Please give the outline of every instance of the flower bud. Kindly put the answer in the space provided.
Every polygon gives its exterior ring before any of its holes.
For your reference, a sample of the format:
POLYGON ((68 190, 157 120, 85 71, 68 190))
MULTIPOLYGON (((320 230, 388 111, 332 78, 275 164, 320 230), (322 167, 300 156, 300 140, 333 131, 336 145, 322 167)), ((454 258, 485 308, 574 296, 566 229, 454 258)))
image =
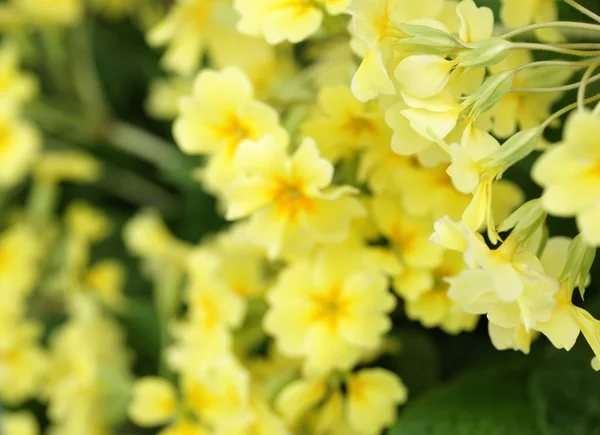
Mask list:
POLYGON ((467 45, 472 50, 461 53, 457 56, 458 67, 466 67, 466 73, 475 69, 488 67, 496 64, 504 60, 510 51, 512 43, 509 41, 499 38, 491 38, 467 45))
POLYGON ((409 51, 425 54, 447 54, 452 53, 459 49, 464 47, 458 38, 445 31, 427 26, 405 23, 398 26, 401 31, 410 37, 398 41, 398 44, 405 45, 409 51))
POLYGON ((569 247, 565 264, 558 281, 567 282, 568 288, 578 287, 582 298, 584 297, 585 288, 588 283, 590 270, 595 257, 596 250, 586 245, 580 233, 579 235, 574 238, 569 247))
POLYGON ((483 163, 486 168, 486 172, 496 174, 496 178, 501 178, 502 174, 513 165, 529 155, 534 151, 538 142, 540 134, 540 130, 536 127, 520 131, 507 140, 499 149, 486 158, 483 163))
POLYGON ((469 117, 473 120, 483 113, 491 108, 500 100, 508 94, 512 87, 514 79, 514 71, 505 71, 489 77, 476 91, 464 100, 463 104, 464 108, 471 107, 469 117))

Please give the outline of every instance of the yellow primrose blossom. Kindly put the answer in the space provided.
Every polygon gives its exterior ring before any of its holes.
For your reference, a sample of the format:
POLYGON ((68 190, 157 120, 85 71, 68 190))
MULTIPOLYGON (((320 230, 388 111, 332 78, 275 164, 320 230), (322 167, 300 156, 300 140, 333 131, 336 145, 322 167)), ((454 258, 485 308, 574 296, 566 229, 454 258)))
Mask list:
POLYGON ((140 212, 131 219, 126 225, 123 231, 123 236, 127 247, 134 254, 143 258, 165 261, 170 264, 183 269, 187 266, 187 261, 191 246, 173 236, 162 220, 159 214, 153 210, 148 209, 140 212))
POLYGON ((75 201, 70 203, 65 215, 66 225, 72 235, 93 243, 104 239, 110 234, 111 226, 109 219, 104 212, 92 207, 86 203, 81 201, 75 201))
POLYGON ((97 262, 90 267, 86 272, 84 280, 87 288, 103 303, 107 306, 115 310, 122 310, 127 304, 127 300, 123 293, 125 285, 126 273, 125 269, 122 263, 114 259, 105 259, 97 262))
POLYGON ((98 180, 102 175, 103 170, 102 165, 97 159, 87 152, 76 150, 58 150, 54 151, 45 151, 40 157, 34 168, 34 173, 39 179, 50 182, 55 182, 66 181, 78 183, 90 183, 98 180))
POLYGON ((0 432, 4 434, 17 435, 39 435, 40 431, 38 422, 32 413, 25 411, 21 411, 17 412, 12 412, 4 413, 0 418, 0 432))
POLYGON ((3 105, 0 111, 0 189, 4 190, 20 182, 25 176, 36 160, 41 147, 41 139, 38 132, 34 126, 27 121, 16 116, 12 111, 3 105))
POLYGON ((415 162, 412 158, 400 155, 393 150, 387 142, 373 142, 360 154, 357 172, 357 178, 359 182, 366 183, 373 192, 379 195, 384 195, 397 198, 402 198, 410 184, 406 182, 410 180, 415 171, 415 162))
POLYGON ((352 17, 353 32, 356 39, 354 46, 358 48, 363 59, 352 80, 352 90, 355 96, 361 101, 367 101, 381 95, 394 95, 396 90, 388 72, 388 65, 394 54, 393 43, 405 35, 395 26, 399 24, 416 20, 429 19, 426 24, 430 24, 442 11, 444 0, 427 0, 416 3, 411 0, 351 0, 348 10, 352 17))
POLYGON ((36 26, 71 25, 78 23, 83 17, 84 3, 80 0, 58 0, 50 2, 46 0, 11 0, 18 14, 22 14, 27 23, 36 26))
POLYGON ((267 259, 264 250, 249 243, 246 234, 245 224, 236 224, 229 228, 227 232, 221 233, 214 242, 210 249, 221 259, 220 276, 228 285, 235 294, 244 298, 258 298, 265 293, 267 286, 267 259))
POLYGON ((169 361, 174 368, 185 373, 192 371, 203 371, 231 353, 231 330, 241 325, 245 312, 245 305, 243 299, 232 291, 219 274, 220 261, 217 257, 199 248, 190 254, 188 260, 188 274, 189 282, 185 291, 185 299, 188 305, 188 312, 185 321, 177 323, 172 329, 176 340, 174 346, 169 349, 169 361))
POLYGON ((249 216, 248 235, 255 243, 268 249, 270 258, 278 257, 282 251, 301 252, 316 242, 331 243, 341 242, 347 237, 352 220, 365 214, 364 209, 358 200, 349 195, 355 191, 348 187, 331 187, 334 169, 331 163, 320 157, 315 141, 306 138, 290 158, 272 136, 267 136, 258 142, 245 141, 239 147, 236 158, 239 174, 226 193, 227 219, 234 220, 249 216))
POLYGON ((32 291, 36 283, 39 273, 39 264, 43 254, 43 245, 32 228, 24 224, 15 224, 0 234, 0 294, 4 293, 8 293, 20 295, 27 295, 32 291))
POLYGON ((203 70, 196 79, 192 96, 182 100, 180 114, 174 125, 174 135, 178 144, 183 151, 190 154, 204 154, 210 156, 203 174, 204 183, 211 191, 222 194, 236 175, 235 155, 240 143, 245 140, 258 140, 270 134, 283 149, 287 146, 288 138, 287 132, 280 126, 277 112, 267 105, 254 99, 252 85, 245 73, 236 67, 230 67, 221 71, 203 70))
POLYGON ((299 428, 312 428, 311 432, 327 435, 377 435, 395 420, 397 406, 407 400, 407 390, 397 375, 380 368, 360 370, 345 377, 344 381, 346 389, 345 395, 337 388, 329 388, 325 380, 321 378, 301 378, 290 383, 281 391, 276 400, 275 407, 289 424, 299 428))
POLYGON ((158 377, 146 377, 138 380, 132 390, 132 398, 128 410, 129 417, 138 425, 146 427, 158 426, 169 422, 174 418, 177 410, 178 402, 177 392, 171 383, 165 379, 158 377))
POLYGON ((350 0, 262 0, 258 1, 250 0, 234 0, 235 9, 240 13, 241 17, 237 28, 243 33, 255 36, 263 36, 269 44, 278 44, 285 41, 297 43, 307 38, 318 30, 323 19, 322 7, 330 14, 338 14, 343 13, 350 0))
MULTIPOLYGON (((502 4, 500 16, 504 24, 510 28, 518 28, 526 26, 533 23, 535 24, 553 21, 556 21, 558 17, 558 10, 555 0, 502 0, 502 4)), ((564 39, 560 31, 554 28, 548 28, 544 29, 538 29, 534 32, 538 38, 544 41, 551 42, 558 42, 564 39)))
MULTIPOLYGON (((492 131, 496 136, 504 138, 510 136, 516 132, 518 127, 525 129, 534 127, 541 124, 551 113, 551 109, 554 103, 561 98, 562 92, 513 92, 508 94, 497 103, 493 110, 493 126, 492 131)), ((512 88, 529 88, 554 87, 562 85, 573 74, 568 68, 554 67, 526 68, 515 75, 512 88)), ((488 68, 491 74, 495 74, 532 63, 534 59, 530 52, 526 50, 516 50, 510 52, 506 58, 501 62, 488 68)))
POLYGON ((311 137, 317 141, 322 156, 333 162, 350 157, 361 149, 371 145, 376 142, 387 142, 389 138, 389 130, 385 124, 383 117, 378 105, 371 103, 360 103, 354 96, 349 88, 345 86, 323 88, 319 94, 317 102, 319 107, 302 125, 302 132, 306 137, 311 137))
POLYGON ((2 324, 4 319, 0 319, 0 357, 0 400, 8 404, 16 405, 39 394, 42 387, 43 378, 46 368, 45 354, 41 347, 40 342, 42 331, 41 325, 35 322, 18 319, 14 323, 2 324))
POLYGON ((380 273, 364 265, 352 251, 329 250, 321 252, 315 259, 295 262, 281 273, 277 282, 267 296, 270 306, 264 322, 265 330, 276 338, 279 347, 284 354, 291 357, 305 357, 305 368, 311 372, 326 372, 334 368, 350 369, 365 352, 377 348, 381 342, 382 336, 391 326, 387 314, 395 307, 395 300, 388 291, 386 281, 380 273))
POLYGON ((208 35, 214 22, 213 14, 216 5, 220 0, 177 0, 166 16, 148 32, 147 39, 150 44, 157 47, 169 45, 161 62, 165 68, 183 75, 191 75, 199 65, 206 48, 208 35))
POLYGON ((394 288, 398 294, 404 298, 407 317, 412 320, 417 320, 424 326, 429 328, 439 327, 447 333, 454 334, 475 329, 479 316, 455 309, 455 305, 448 295, 448 287, 447 279, 456 276, 466 268, 464 261, 459 253, 451 251, 444 252, 443 262, 432 271, 420 269, 408 268, 394 278, 394 288))
POLYGON ((600 131, 600 117, 593 114, 589 111, 580 110, 574 113, 569 117, 565 125, 563 142, 545 152, 534 165, 532 175, 535 181, 543 187, 542 201, 544 208, 552 214, 566 217, 575 216, 577 220, 577 225, 587 243, 594 246, 600 246, 600 149, 598 145, 598 135, 600 131))
MULTIPOLYGON (((105 405, 110 397, 123 404, 128 391, 122 387, 129 383, 129 356, 125 348, 123 334, 118 324, 104 314, 94 301, 86 295, 81 294, 71 300, 71 316, 68 321, 55 330, 50 337, 50 351, 48 367, 48 373, 44 387, 49 406, 48 415, 54 428, 66 434, 88 433, 88 425, 98 434, 112 433, 114 422, 105 405)), ((125 410, 117 408, 113 411, 121 412, 125 410)))
POLYGON ((373 218, 378 228, 383 235, 390 240, 392 247, 406 265, 419 268, 433 268, 441 264, 443 251, 440 247, 428 242, 431 231, 432 222, 422 218, 416 218, 404 213, 396 200, 380 196, 376 196, 372 202, 372 212, 373 218))
MULTIPOLYGON (((436 231, 432 237, 433 241, 453 250, 463 252, 468 268, 456 276, 448 279, 450 286, 448 296, 465 312, 475 314, 487 314, 490 323, 508 332, 518 330, 522 327, 528 334, 538 323, 548 321, 556 304, 554 297, 560 287, 557 280, 546 273, 540 261, 533 253, 521 248, 518 231, 514 230, 498 249, 490 251, 480 235, 474 232, 461 223, 456 223, 447 218, 443 218, 435 224, 436 231)), ((490 327, 490 333, 499 332, 497 328, 490 327)))
POLYGON ((24 72, 19 69, 20 55, 18 48, 15 44, 5 42, 0 47, 0 104, 5 105, 13 105, 18 108, 33 97, 37 91, 37 82, 33 76, 24 72))

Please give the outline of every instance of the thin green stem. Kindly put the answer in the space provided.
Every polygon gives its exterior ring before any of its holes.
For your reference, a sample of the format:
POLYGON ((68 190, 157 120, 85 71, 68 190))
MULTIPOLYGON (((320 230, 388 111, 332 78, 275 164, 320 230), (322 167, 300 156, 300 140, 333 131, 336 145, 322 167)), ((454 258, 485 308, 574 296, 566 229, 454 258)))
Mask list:
POLYGON ((511 49, 526 49, 531 50, 546 51, 568 55, 584 57, 600 56, 600 50, 593 50, 589 51, 572 49, 560 47, 553 45, 549 44, 533 43, 528 43, 522 42, 520 43, 514 43, 511 47, 511 49))
POLYGON ((573 0, 565 0, 565 3, 572 7, 593 20, 600 23, 600 16, 591 11, 573 0))
POLYGON ((74 30, 71 39, 71 44, 74 55, 73 70, 73 81, 78 95, 87 113, 89 118, 101 123, 110 116, 111 109, 105 97, 105 93, 99 76, 96 68, 91 37, 88 29, 89 23, 84 26, 81 26, 74 30))
POLYGON ((593 111, 593 115, 596 116, 600 116, 600 101, 596 106, 593 111))
MULTIPOLYGON (((554 92, 559 92, 577 89, 580 87, 580 82, 570 84, 561 86, 545 88, 523 87, 525 88, 514 88, 509 92, 518 93, 522 93, 529 92, 533 93, 554 92)), ((600 80, 600 73, 593 76, 588 80, 588 84, 600 80)))
POLYGON ((177 313, 179 306, 179 300, 183 276, 181 271, 171 265, 164 265, 160 272, 156 274, 155 280, 154 297, 155 307, 160 321, 161 337, 161 348, 159 366, 158 370, 160 375, 164 377, 169 378, 171 374, 166 359, 166 352, 171 340, 169 328, 177 313))
POLYGON ((30 223, 37 228, 42 228, 50 219, 54 213, 58 198, 59 192, 57 183, 51 180, 46 180, 39 177, 34 177, 32 185, 29 194, 27 208, 27 215, 30 223))
POLYGON ((146 161, 166 170, 172 170, 183 166, 183 157, 175 146, 159 137, 139 127, 121 121, 117 121, 110 124, 105 133, 105 139, 116 148, 126 152, 142 160, 146 161))
POLYGON ((581 80, 579 90, 578 88, 577 102, 580 109, 584 109, 584 104, 583 102, 585 98, 585 93, 587 85, 592 75, 593 71, 597 68, 600 63, 600 61, 596 61, 596 62, 589 66, 585 72, 581 80))
POLYGON ((587 60, 577 61, 552 60, 532 62, 527 64, 522 65, 512 70, 515 74, 525 69, 528 69, 533 67, 556 66, 563 66, 577 69, 579 68, 583 68, 591 64, 596 60, 592 61, 585 59, 587 60))
POLYGON ((571 28, 596 32, 600 32, 600 25, 591 24, 587 23, 573 22, 561 21, 556 21, 552 22, 539 23, 530 25, 505 33, 499 37, 503 39, 508 39, 521 34, 531 31, 540 29, 551 28, 571 28))
MULTIPOLYGON (((576 102, 564 107, 558 111, 548 117, 540 126, 540 131, 542 131, 550 125, 554 121, 565 114, 574 109, 578 108, 578 102, 576 102)), ((600 100, 600 94, 588 98, 583 101, 583 105, 600 100)))

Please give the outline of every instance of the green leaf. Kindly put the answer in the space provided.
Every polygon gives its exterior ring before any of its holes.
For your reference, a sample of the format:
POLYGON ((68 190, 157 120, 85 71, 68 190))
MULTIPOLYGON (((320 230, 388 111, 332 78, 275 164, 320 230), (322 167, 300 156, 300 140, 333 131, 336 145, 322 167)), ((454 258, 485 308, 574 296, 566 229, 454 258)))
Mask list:
POLYGON ((399 340, 400 349, 389 354, 381 359, 380 364, 398 374, 408 388, 410 397, 414 398, 436 386, 441 381, 439 362, 439 356, 435 341, 433 340, 428 332, 421 329, 405 328, 400 330, 393 335, 399 340))
POLYGON ((594 371, 590 365, 592 354, 584 340, 580 338, 574 349, 569 352, 562 352, 549 348, 547 357, 539 364, 539 368, 533 371, 530 380, 530 389, 538 416, 540 426, 544 431, 544 435, 600 435, 600 373, 594 371))
POLYGON ((508 365, 484 370, 479 370, 460 377, 409 404, 396 423, 389 431, 390 435, 544 435, 538 428, 533 402, 528 396, 526 380, 526 369, 508 365))

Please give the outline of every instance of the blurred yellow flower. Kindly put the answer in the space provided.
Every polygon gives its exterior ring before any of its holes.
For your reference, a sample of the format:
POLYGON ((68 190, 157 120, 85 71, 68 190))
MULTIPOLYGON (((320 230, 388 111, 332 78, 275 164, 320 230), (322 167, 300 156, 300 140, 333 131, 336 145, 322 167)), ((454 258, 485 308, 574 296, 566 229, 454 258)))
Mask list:
POLYGON ((234 220, 250 216, 247 231, 253 242, 266 248, 271 258, 275 258, 285 251, 300 252, 309 248, 316 242, 333 243, 343 241, 349 233, 351 221, 364 214, 364 209, 358 200, 349 195, 354 194, 354 189, 346 186, 331 186, 334 170, 332 164, 320 157, 315 141, 306 138, 290 158, 271 135, 256 142, 246 141, 241 144, 235 156, 239 174, 226 192, 227 220, 234 220))
POLYGON ((600 130, 600 117, 595 115, 588 111, 581 110, 574 113, 568 118, 565 126, 563 142, 547 150, 535 164, 532 171, 532 178, 544 188, 542 196, 543 207, 552 214, 567 217, 576 216, 578 226, 586 242, 594 246, 600 246, 600 207, 599 203, 600 181, 600 151, 598 137, 600 130))

